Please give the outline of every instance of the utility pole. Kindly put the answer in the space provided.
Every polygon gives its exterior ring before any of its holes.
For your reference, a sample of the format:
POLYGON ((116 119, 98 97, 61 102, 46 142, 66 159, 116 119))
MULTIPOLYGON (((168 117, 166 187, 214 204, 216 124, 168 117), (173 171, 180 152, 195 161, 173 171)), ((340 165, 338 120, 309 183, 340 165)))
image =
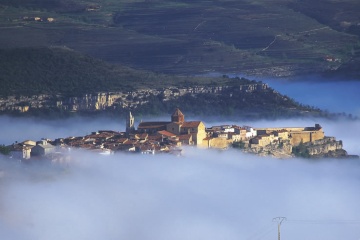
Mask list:
POLYGON ((285 219, 286 221, 286 217, 275 217, 277 218, 273 218, 273 222, 277 222, 278 224, 278 240, 280 240, 280 230, 281 224, 285 219))

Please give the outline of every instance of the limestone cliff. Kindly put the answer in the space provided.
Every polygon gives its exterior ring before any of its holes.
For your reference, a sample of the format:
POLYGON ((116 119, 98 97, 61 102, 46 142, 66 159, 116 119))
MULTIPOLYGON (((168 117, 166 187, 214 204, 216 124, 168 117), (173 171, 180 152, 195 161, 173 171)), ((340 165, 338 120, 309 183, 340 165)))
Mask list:
POLYGON ((253 145, 246 141, 244 146, 243 151, 247 153, 251 153, 256 154, 262 156, 270 156, 278 158, 289 158, 293 157, 292 152, 292 146, 289 140, 283 140, 283 141, 275 143, 270 144, 266 146, 260 147, 256 145, 253 145))
POLYGON ((340 158, 355 157, 353 156, 349 156, 346 150, 343 149, 343 144, 341 140, 339 141, 336 140, 335 137, 326 137, 323 139, 314 141, 313 143, 308 143, 304 144, 305 150, 307 155, 308 154, 310 158, 325 157, 331 157, 340 158))
POLYGON ((341 140, 337 141, 335 137, 329 137, 327 136, 322 139, 307 143, 301 144, 293 148, 293 152, 295 156, 297 156, 309 158, 321 158, 325 157, 338 158, 344 158, 355 157, 359 158, 356 156, 348 155, 347 151, 343 149, 343 144, 341 140))
POLYGON ((348 155, 347 151, 343 149, 343 145, 341 140, 337 141, 334 137, 325 137, 319 140, 298 145, 299 146, 293 146, 289 140, 281 141, 272 143, 268 145, 260 147, 257 145, 251 144, 247 141, 243 142, 242 148, 243 152, 255 154, 262 156, 270 156, 278 158, 290 158, 294 157, 313 158, 359 158, 359 156, 353 155, 348 155))
POLYGON ((53 108, 68 111, 98 111, 110 109, 125 109, 130 108, 134 109, 149 102, 151 97, 157 97, 164 101, 176 99, 187 94, 194 96, 200 94, 212 94, 216 95, 225 94, 231 97, 233 94, 252 93, 256 91, 266 91, 270 89, 270 91, 275 93, 277 92, 269 88, 267 84, 255 83, 256 84, 251 84, 236 86, 219 86, 215 87, 207 86, 200 86, 184 88, 172 87, 160 89, 142 89, 132 92, 101 92, 93 94, 87 94, 80 96, 73 96, 69 97, 60 95, 49 95, 45 94, 29 96, 11 96, 3 98, 0 98, 0 111, 9 111, 26 112, 35 109, 40 109, 53 108))

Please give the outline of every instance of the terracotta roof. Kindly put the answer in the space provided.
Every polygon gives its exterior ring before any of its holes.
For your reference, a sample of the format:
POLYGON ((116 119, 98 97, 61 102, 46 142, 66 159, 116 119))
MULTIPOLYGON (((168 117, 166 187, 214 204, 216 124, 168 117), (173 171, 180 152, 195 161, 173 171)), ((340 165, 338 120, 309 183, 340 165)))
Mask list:
POLYGON ((135 140, 129 140, 125 142, 124 141, 123 145, 132 145, 137 143, 139 141, 135 140))
POLYGON ((147 133, 144 133, 140 134, 135 134, 135 138, 138 139, 147 139, 148 138, 148 134, 147 133))
POLYGON ((156 128, 165 126, 171 122, 141 122, 138 127, 138 129, 141 128, 139 129, 146 128, 156 128))
POLYGON ((115 135, 112 133, 107 132, 103 132, 98 134, 93 134, 85 136, 85 138, 89 138, 98 139, 102 138, 103 139, 107 139, 112 137, 115 135))
POLYGON ((158 135, 157 136, 151 135, 148 137, 148 140, 159 141, 163 140, 162 139, 162 137, 158 135))
POLYGON ((174 116, 184 116, 184 115, 180 110, 179 108, 176 108, 175 112, 171 115, 174 116))
POLYGON ((199 126, 201 122, 202 121, 191 121, 189 122, 184 122, 181 126, 181 127, 188 128, 195 128, 199 126))
POLYGON ((176 135, 172 133, 165 130, 161 131, 159 131, 157 132, 161 135, 163 135, 167 137, 175 137, 176 135))
POLYGON ((117 143, 123 143, 129 140, 128 138, 120 138, 115 141, 117 143))
POLYGON ((171 122, 170 124, 169 122, 169 126, 171 124, 181 126, 182 124, 183 123, 175 122, 171 122))
POLYGON ((184 135, 179 135, 179 140, 188 140, 192 138, 192 135, 190 134, 182 134, 184 135))

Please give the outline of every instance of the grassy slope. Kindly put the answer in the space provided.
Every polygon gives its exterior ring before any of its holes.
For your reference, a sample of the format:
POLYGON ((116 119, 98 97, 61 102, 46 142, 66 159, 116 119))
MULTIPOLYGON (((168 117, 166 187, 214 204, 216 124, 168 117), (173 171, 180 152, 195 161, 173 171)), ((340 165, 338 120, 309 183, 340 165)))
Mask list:
MULTIPOLYGON (((321 9, 314 7, 313 1, 309 0, 297 0, 288 5, 295 10, 300 12, 303 14, 315 19, 319 22, 339 31, 358 36, 360 37, 360 26, 359 22, 360 2, 358 1, 347 0, 343 1, 335 1, 321 0, 317 1, 321 8, 321 9)), ((360 42, 359 39, 355 45, 344 43, 347 49, 349 60, 345 62, 335 71, 329 72, 327 76, 331 77, 331 75, 338 76, 347 76, 356 79, 360 79, 360 71, 359 67, 360 63, 360 42)))
MULTIPOLYGON (((329 68, 336 68, 338 64, 325 62, 323 57, 327 55, 341 58, 344 63, 351 58, 352 47, 357 44, 358 37, 341 31, 341 29, 329 28, 327 24, 318 21, 314 16, 298 10, 291 4, 298 2, 294 0, 260 1, 223 1, 162 1, 100 0, 94 5, 100 5, 101 9, 94 11, 85 11, 86 7, 92 6, 95 2, 72 0, 51 0, 45 6, 41 0, 29 0, 25 5, 19 0, 0 0, 1 8, 0 26, 3 33, 0 37, 0 44, 4 47, 11 47, 63 45, 105 60, 143 69, 165 72, 189 73, 213 71, 234 72, 248 71, 252 73, 275 67, 298 69, 298 71, 317 71, 329 68), (53 17, 57 20, 53 23, 41 22, 26 22, 20 19, 24 16, 53 17)), ((311 4, 314 9, 321 8, 321 4, 311 4)))
POLYGON ((141 88, 160 88, 166 86, 189 86, 199 84, 227 84, 229 80, 222 78, 189 77, 171 76, 136 70, 107 63, 65 48, 21 48, 15 49, 0 50, 0 96, 13 95, 29 95, 45 93, 52 94, 66 94, 72 96, 77 96, 81 94, 102 91, 129 91, 141 88))

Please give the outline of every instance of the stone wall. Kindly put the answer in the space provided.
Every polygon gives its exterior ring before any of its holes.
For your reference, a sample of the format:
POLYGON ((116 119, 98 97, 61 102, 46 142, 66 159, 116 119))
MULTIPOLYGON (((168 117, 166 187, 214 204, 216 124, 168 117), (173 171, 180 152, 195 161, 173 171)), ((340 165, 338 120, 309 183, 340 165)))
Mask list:
POLYGON ((324 133, 321 127, 317 129, 313 127, 285 127, 281 128, 257 128, 257 134, 261 136, 262 135, 269 134, 273 132, 280 132, 285 129, 288 133, 290 139, 293 146, 297 146, 301 143, 313 142, 324 138, 324 133), (311 131, 308 130, 311 129, 311 131))
POLYGON ((321 130, 317 130, 319 131, 308 131, 294 132, 290 132, 290 135, 291 143, 293 146, 297 146, 301 143, 313 142, 324 138, 324 132, 321 130))
POLYGON ((223 149, 228 148, 228 147, 232 142, 232 140, 229 140, 225 138, 206 138, 206 139, 202 141, 201 147, 210 148, 223 149))
POLYGON ((305 129, 305 127, 279 127, 277 128, 255 128, 256 132, 257 130, 258 135, 269 134, 273 132, 277 132, 283 130, 285 130, 289 132, 295 132, 304 131, 305 129))

